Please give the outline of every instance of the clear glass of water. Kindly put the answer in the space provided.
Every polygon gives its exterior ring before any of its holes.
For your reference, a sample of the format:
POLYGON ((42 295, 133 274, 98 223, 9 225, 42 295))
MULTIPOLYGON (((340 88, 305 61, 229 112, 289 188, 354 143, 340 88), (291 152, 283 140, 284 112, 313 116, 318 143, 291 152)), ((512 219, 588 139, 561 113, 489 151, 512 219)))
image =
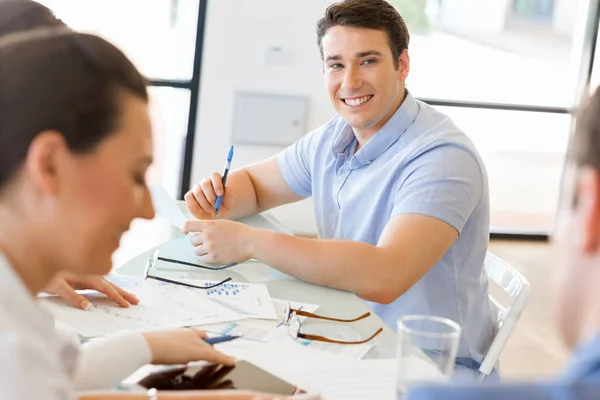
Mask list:
POLYGON ((423 315, 408 315, 397 320, 397 331, 398 337, 396 383, 398 399, 402 398, 410 386, 417 384, 436 384, 448 382, 452 376, 462 330, 458 323, 445 318, 423 315))

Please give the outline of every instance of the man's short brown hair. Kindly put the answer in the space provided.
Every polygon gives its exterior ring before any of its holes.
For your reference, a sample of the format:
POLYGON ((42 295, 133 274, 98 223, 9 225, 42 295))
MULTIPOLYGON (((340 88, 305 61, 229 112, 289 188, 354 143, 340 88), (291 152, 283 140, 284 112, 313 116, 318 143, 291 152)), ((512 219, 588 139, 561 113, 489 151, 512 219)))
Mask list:
POLYGON ((408 49, 410 37, 407 27, 403 19, 396 9, 389 3, 384 0, 345 0, 338 3, 334 3, 326 9, 325 16, 317 22, 317 41, 320 51, 322 59, 323 55, 322 40, 329 29, 335 26, 340 26, 371 29, 383 31, 387 34, 396 69, 399 65, 398 59, 403 50, 408 49))

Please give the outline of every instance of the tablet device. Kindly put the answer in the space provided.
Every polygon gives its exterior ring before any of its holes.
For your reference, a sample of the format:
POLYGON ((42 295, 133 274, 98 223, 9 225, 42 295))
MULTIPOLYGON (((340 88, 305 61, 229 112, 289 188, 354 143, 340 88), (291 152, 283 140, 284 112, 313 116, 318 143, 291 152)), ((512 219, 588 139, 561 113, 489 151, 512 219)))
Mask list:
POLYGON ((256 366, 248 361, 241 360, 236 362, 235 366, 227 375, 223 377, 223 380, 230 380, 235 389, 270 393, 271 394, 292 395, 297 391, 295 386, 256 366))
POLYGON ((236 389, 240 390, 262 392, 276 395, 291 396, 297 392, 296 386, 266 371, 247 361, 241 360, 231 367, 203 362, 188 366, 168 367, 150 374, 137 383, 147 389, 154 388, 161 390, 203 390, 236 389))
MULTIPOLYGON (((247 390, 274 394, 278 394, 290 396, 296 392, 296 387, 290 383, 285 381, 247 361, 240 360, 236 362, 234 367, 228 367, 220 366, 214 374, 215 378, 218 376, 219 383, 229 381, 232 383, 227 387, 241 390, 247 390)), ((194 376, 200 370, 190 366, 184 374, 188 376, 194 376)), ((213 381, 213 386, 218 386, 218 382, 213 381)))

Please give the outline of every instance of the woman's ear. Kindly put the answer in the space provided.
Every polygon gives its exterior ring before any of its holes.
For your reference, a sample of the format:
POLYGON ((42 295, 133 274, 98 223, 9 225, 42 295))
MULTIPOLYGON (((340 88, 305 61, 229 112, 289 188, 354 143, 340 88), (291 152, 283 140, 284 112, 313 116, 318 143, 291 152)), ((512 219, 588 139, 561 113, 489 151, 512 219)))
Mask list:
POLYGON ((53 196, 59 192, 59 186, 58 167, 62 159, 66 156, 69 151, 67 144, 63 136, 57 131, 49 130, 51 131, 44 131, 37 135, 31 143, 28 150, 25 163, 25 169, 37 191, 53 196))

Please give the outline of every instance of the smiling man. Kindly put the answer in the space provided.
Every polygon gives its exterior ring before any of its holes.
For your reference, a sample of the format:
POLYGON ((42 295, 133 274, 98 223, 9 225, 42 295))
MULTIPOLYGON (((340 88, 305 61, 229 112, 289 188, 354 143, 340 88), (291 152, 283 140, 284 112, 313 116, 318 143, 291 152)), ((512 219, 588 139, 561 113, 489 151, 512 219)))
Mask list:
POLYGON ((188 222, 187 231, 198 232, 190 239, 198 254, 210 261, 224 263, 254 258, 305 281, 353 292, 359 296, 394 329, 398 317, 408 314, 428 314, 451 318, 463 327, 458 363, 477 370, 493 336, 493 325, 487 298, 487 281, 482 272, 488 241, 489 219, 488 183, 484 166, 473 144, 448 117, 414 98, 404 87, 410 65, 408 52, 409 34, 399 13, 385 0, 347 0, 330 6, 317 25, 318 44, 323 60, 325 84, 337 114, 327 123, 308 134, 277 156, 230 173, 226 189, 221 184, 221 176, 216 173, 195 186, 185 197, 189 209, 200 221, 188 222), (300 200, 312 196, 320 239, 305 239, 248 227, 231 220, 300 200), (223 193, 224 197, 218 220, 213 219, 216 196, 223 193))

